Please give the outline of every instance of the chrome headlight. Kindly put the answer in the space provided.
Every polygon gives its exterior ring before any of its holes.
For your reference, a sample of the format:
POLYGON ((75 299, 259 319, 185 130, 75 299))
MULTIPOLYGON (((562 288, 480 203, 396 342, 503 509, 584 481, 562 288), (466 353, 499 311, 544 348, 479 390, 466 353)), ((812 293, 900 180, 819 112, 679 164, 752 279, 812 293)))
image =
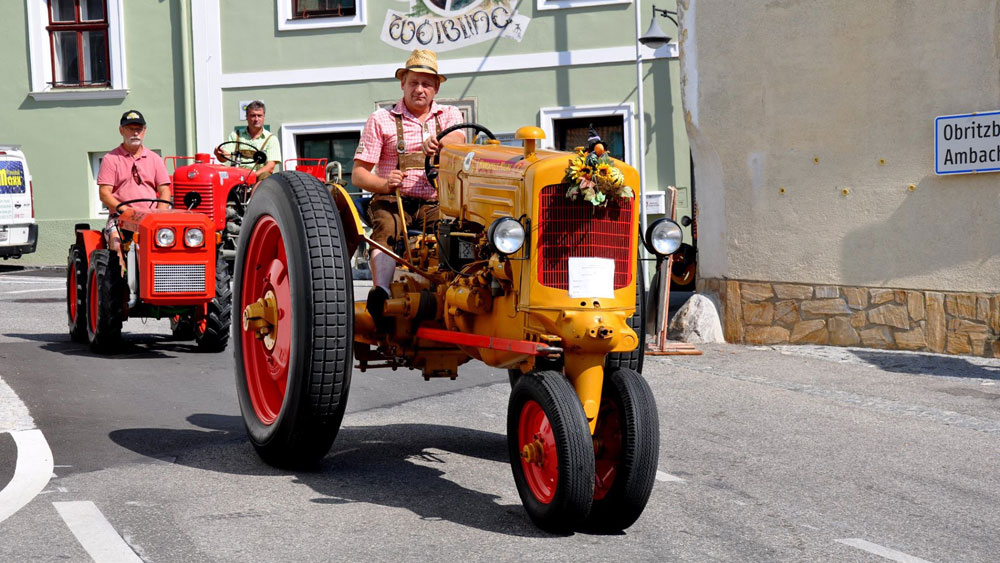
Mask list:
POLYGON ((525 239, 525 231, 523 226, 516 219, 509 217, 503 217, 493 222, 490 226, 487 235, 490 244, 500 253, 504 255, 509 255, 515 253, 523 246, 525 239))
POLYGON ((198 228, 190 228, 185 231, 184 242, 187 247, 201 247, 204 243, 204 233, 202 229, 198 228))
POLYGON ((660 256, 669 256, 675 252, 680 248, 683 237, 683 233, 680 226, 672 220, 665 218, 661 218, 650 225, 647 229, 645 240, 647 247, 660 256))
POLYGON ((172 247, 175 243, 175 233, 173 229, 165 227, 157 230, 155 237, 156 243, 158 246, 165 247, 172 247))

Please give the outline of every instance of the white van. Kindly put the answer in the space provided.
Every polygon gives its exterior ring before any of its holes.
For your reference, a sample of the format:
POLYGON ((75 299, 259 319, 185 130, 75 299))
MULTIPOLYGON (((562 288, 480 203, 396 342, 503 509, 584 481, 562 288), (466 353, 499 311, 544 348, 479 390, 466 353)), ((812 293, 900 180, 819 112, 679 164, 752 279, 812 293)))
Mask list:
POLYGON ((20 255, 36 252, 38 225, 35 223, 31 177, 25 157, 19 146, 0 144, 0 257, 5 259, 22 257, 20 255))

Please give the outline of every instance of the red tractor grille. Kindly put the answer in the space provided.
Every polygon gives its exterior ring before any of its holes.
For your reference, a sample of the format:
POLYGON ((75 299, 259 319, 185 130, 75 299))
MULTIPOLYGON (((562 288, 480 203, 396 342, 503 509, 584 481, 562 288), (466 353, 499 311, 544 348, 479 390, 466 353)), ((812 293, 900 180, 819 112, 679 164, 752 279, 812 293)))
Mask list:
POLYGON ((211 183, 187 184, 183 184, 175 182, 173 188, 173 194, 174 208, 184 210, 188 209, 184 198, 191 192, 196 192, 201 198, 200 202, 197 207, 190 210, 212 217, 214 208, 213 203, 213 189, 211 183))
POLYGON ((538 215, 538 250, 539 280, 542 285, 563 290, 569 290, 568 258, 574 257, 614 259, 615 263, 614 289, 620 289, 630 284, 632 280, 633 264, 636 253, 632 233, 634 199, 618 199, 603 207, 597 207, 581 200, 571 201, 565 196, 569 184, 557 184, 544 187, 540 194, 540 207, 538 215))

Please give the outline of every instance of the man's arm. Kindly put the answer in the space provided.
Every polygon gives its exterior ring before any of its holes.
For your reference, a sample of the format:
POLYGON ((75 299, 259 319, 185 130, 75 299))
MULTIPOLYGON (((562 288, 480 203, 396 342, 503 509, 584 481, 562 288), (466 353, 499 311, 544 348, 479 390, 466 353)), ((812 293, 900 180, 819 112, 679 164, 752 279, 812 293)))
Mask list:
MULTIPOLYGON (((168 201, 172 201, 171 196, 171 190, 169 184, 163 184, 156 187, 157 198, 168 201)), ((167 204, 159 201, 156 205, 156 209, 168 209, 171 207, 167 204)))
POLYGON ((355 185, 367 191, 377 194, 388 194, 392 193, 401 186, 404 177, 403 172, 394 169, 390 174, 388 178, 383 178, 372 172, 375 164, 356 159, 355 158, 352 173, 351 182, 355 185))
POLYGON ((122 202, 112 195, 113 186, 104 184, 106 185, 99 185, 99 199, 112 214, 117 213, 117 206, 122 202))
MULTIPOLYGON (((214 155, 219 162, 228 162, 230 154, 227 150, 221 149, 217 146, 214 151, 214 155)), ((225 142, 228 142, 237 140, 236 137, 235 131, 231 131, 227 137, 225 142)))

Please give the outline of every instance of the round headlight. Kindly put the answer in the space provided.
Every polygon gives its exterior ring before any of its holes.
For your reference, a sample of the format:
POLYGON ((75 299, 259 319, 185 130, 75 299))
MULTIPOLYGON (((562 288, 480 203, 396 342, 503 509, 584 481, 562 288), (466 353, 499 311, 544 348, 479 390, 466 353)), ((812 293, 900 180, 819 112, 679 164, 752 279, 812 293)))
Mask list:
POLYGON ((487 233, 490 244, 501 254, 508 255, 515 253, 523 246, 525 239, 525 233, 524 228, 517 220, 510 217, 505 217, 497 220, 492 223, 487 233))
POLYGON ((201 247, 204 243, 204 234, 201 228, 190 228, 185 231, 184 241, 186 246, 191 247, 201 247))
POLYGON ((683 233, 680 226, 672 220, 665 218, 661 218, 648 227, 646 235, 646 240, 647 246, 653 250, 656 254, 663 256, 667 256, 672 254, 678 250, 682 242, 683 237, 683 233))
POLYGON ((156 233, 155 237, 157 246, 168 247, 173 246, 175 242, 175 234, 173 229, 169 228, 160 228, 156 233))

